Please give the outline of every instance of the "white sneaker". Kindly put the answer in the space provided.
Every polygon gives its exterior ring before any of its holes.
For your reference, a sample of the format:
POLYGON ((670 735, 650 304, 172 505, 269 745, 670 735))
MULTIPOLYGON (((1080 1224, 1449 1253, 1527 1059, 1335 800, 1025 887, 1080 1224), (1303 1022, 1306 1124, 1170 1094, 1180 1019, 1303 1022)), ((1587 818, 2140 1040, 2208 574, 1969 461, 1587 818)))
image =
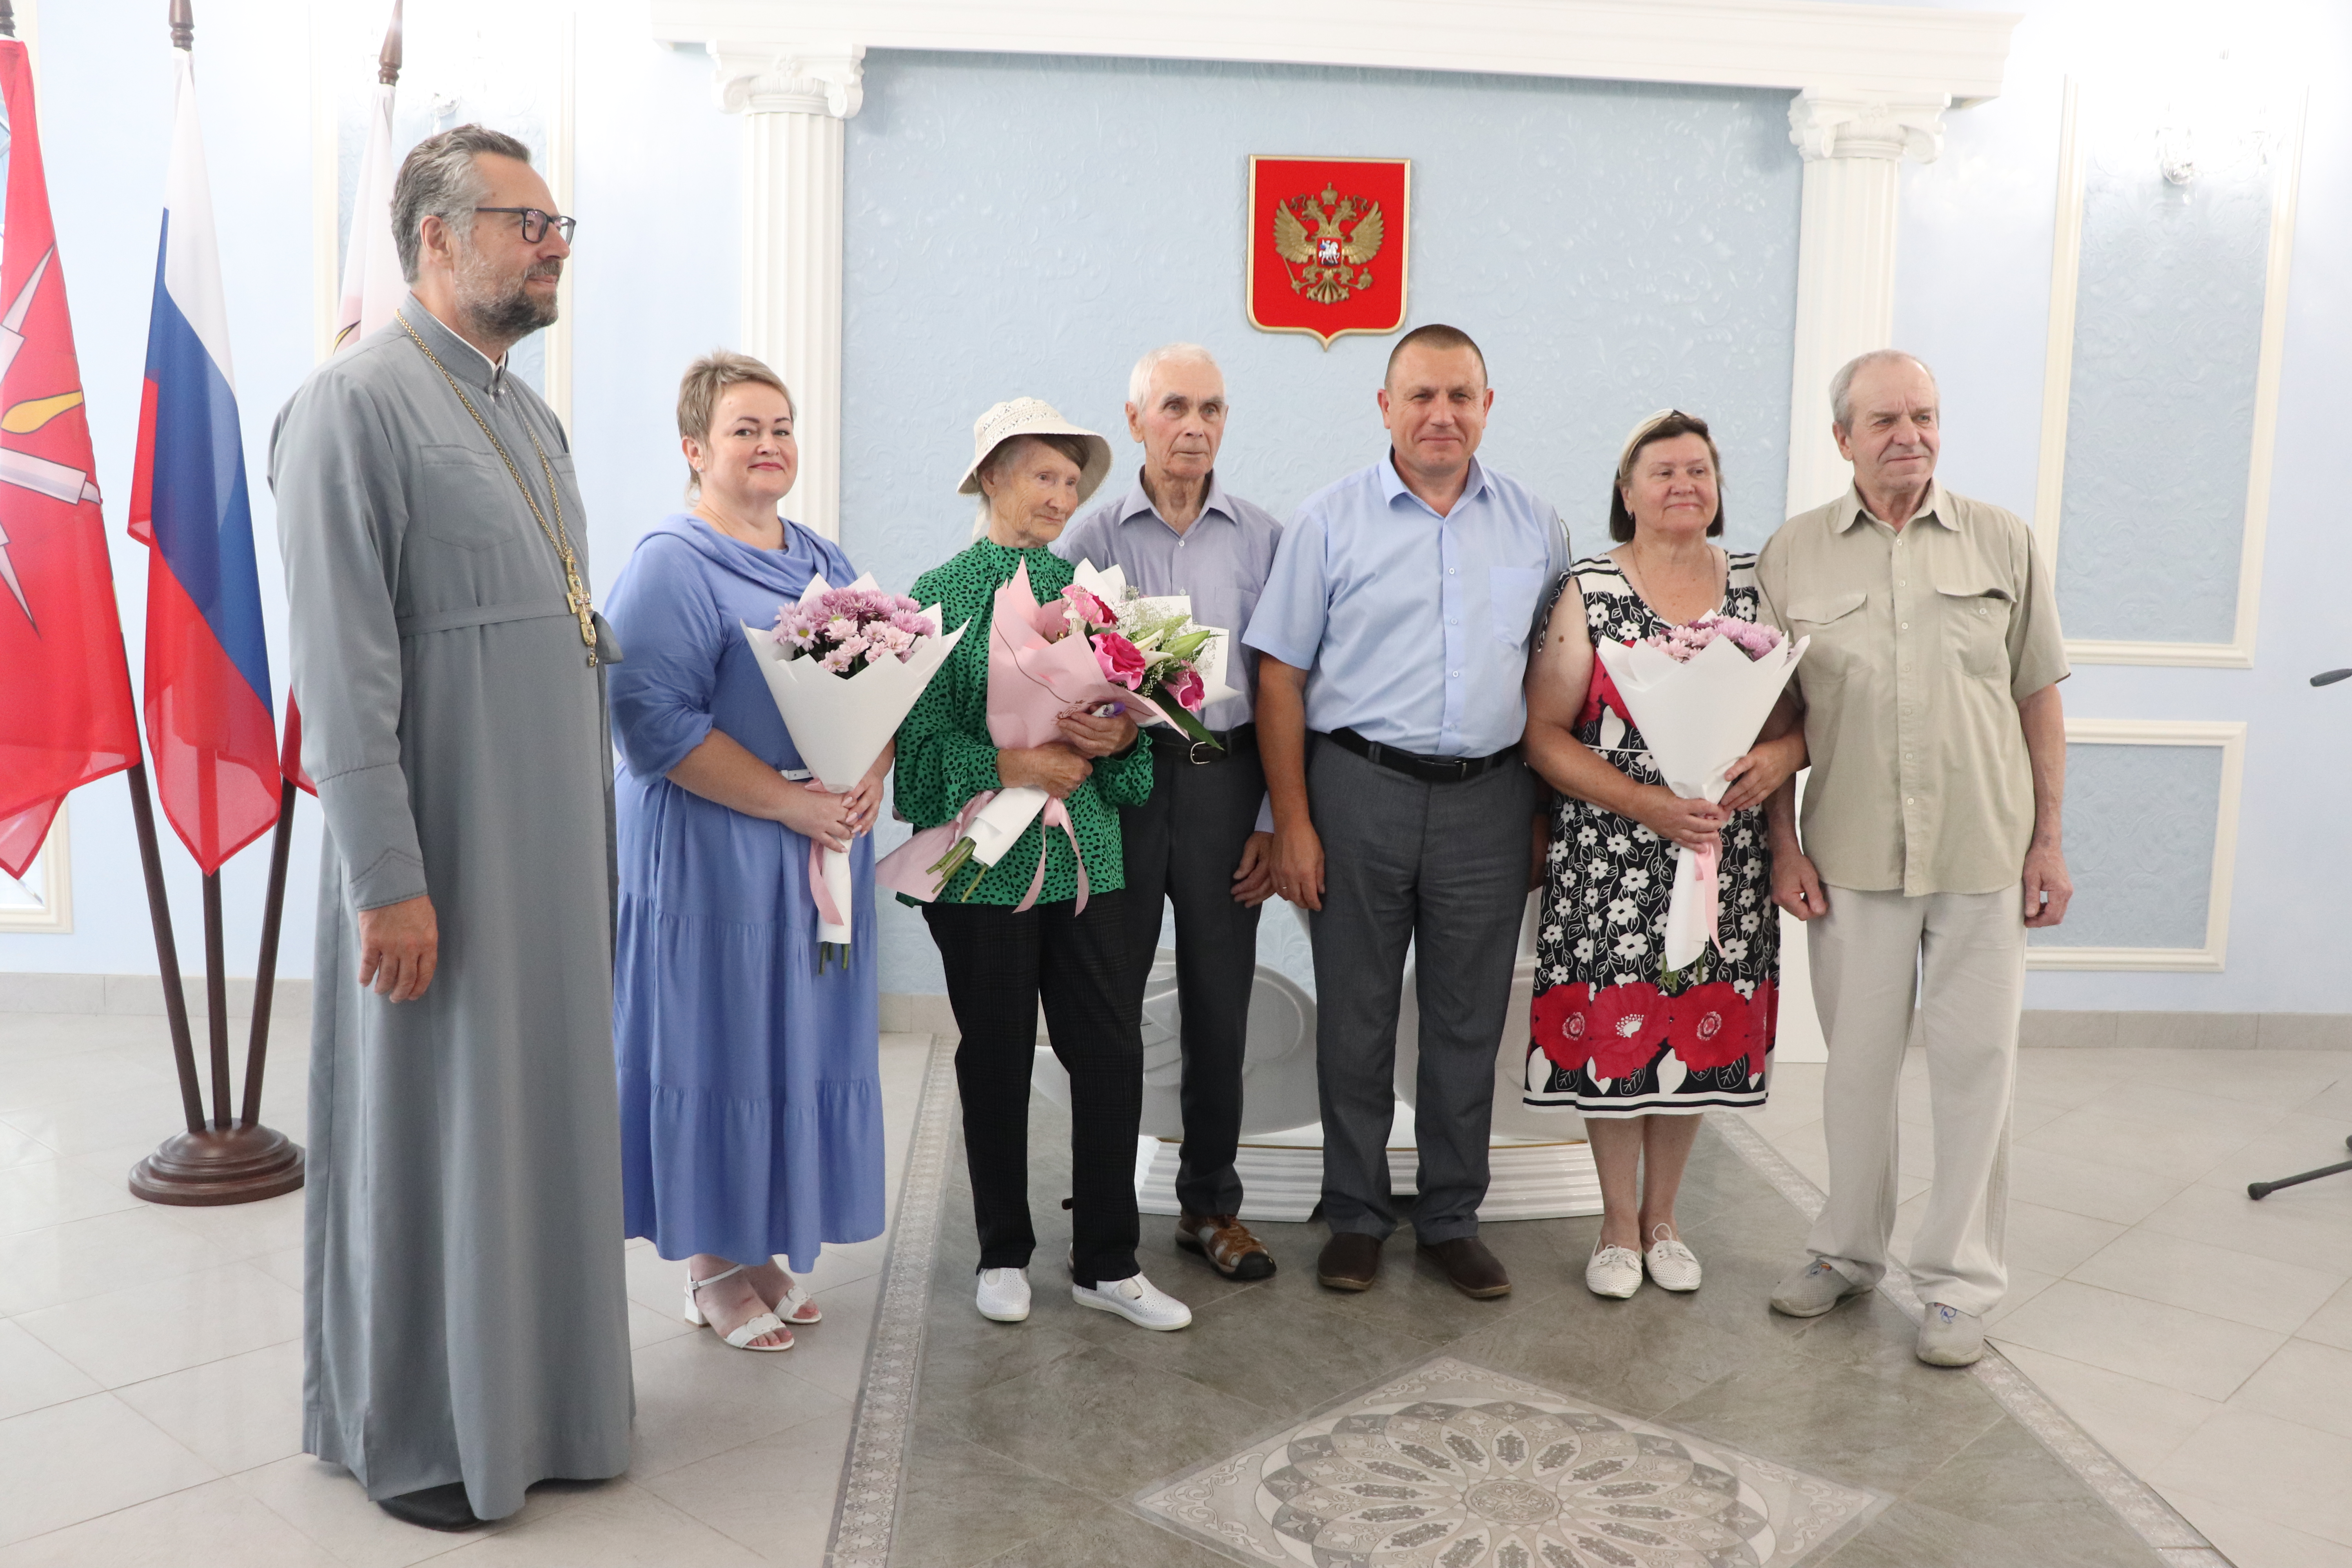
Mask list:
POLYGON ((1162 1331, 1184 1328, 1192 1322, 1190 1307, 1153 1287, 1140 1272, 1125 1279, 1101 1282, 1091 1288, 1072 1283, 1072 1298, 1080 1306, 1114 1312, 1144 1328, 1162 1331))
POLYGON ((1942 1303, 1928 1303, 1915 1348, 1917 1360, 1931 1365, 1957 1367, 1973 1364, 1984 1354, 1983 1317, 1967 1313, 1942 1303))
POLYGON ((1031 1306, 1031 1290, 1024 1269, 1013 1268, 985 1268, 979 1275, 976 1303, 980 1314, 990 1321, 1003 1322, 1020 1322, 1028 1317, 1031 1306))
POLYGON ((1701 1282, 1701 1266, 1690 1249, 1677 1237, 1656 1235, 1667 1228, 1663 1223, 1653 1233, 1653 1243, 1644 1258, 1650 1278, 1668 1291, 1687 1292, 1697 1290, 1701 1282))
POLYGON ((1638 1291, 1643 1278, 1643 1257, 1632 1249, 1615 1246, 1598 1245, 1588 1262, 1585 1279, 1588 1289, 1597 1295, 1612 1299, 1629 1299, 1638 1291))

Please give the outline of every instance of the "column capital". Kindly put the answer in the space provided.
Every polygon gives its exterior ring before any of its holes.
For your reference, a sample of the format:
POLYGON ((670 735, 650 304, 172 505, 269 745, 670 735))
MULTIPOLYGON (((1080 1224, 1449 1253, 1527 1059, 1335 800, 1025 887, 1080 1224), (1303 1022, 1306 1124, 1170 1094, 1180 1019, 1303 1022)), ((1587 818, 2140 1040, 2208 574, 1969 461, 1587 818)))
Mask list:
POLYGON ((750 44, 714 40, 706 45, 713 62, 712 86, 719 108, 726 112, 819 114, 844 121, 856 115, 862 105, 863 45, 836 43, 799 45, 750 44))
POLYGON ((1810 89, 1799 92, 1790 105, 1790 139, 1807 161, 1859 157, 1897 162, 1907 156, 1922 163, 1935 162, 1941 150, 1944 111, 1949 105, 1948 94, 1922 99, 1889 99, 1810 89))

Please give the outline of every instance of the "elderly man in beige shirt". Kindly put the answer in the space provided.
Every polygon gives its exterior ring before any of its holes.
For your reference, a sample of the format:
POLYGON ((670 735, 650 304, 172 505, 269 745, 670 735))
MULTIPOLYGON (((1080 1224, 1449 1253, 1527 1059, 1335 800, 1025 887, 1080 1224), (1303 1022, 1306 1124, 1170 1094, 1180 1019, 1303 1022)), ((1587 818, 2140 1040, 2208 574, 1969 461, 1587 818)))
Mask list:
POLYGON ((1908 354, 1879 350, 1847 363, 1831 384, 1834 438, 1854 469, 1854 486, 1836 501, 1791 518, 1762 549, 1757 573, 1769 613, 1787 632, 1812 639, 1796 675, 1811 769, 1800 836, 1790 785, 1769 803, 1775 901, 1809 925, 1811 984, 1830 1052, 1822 1110, 1830 1167, 1828 1202, 1807 1243, 1810 1259, 1778 1285, 1770 1305, 1790 1316, 1816 1317, 1884 1276, 1896 1205, 1897 1090, 1916 1002, 1930 1075, 1935 1177, 1907 1268, 1927 1310, 1916 1353, 1931 1365, 1968 1365, 1982 1356, 1982 1317, 2001 1299, 2009 1128, 2027 928, 2058 925, 2072 892, 2060 842, 2065 736, 2057 683, 2068 674, 2047 566, 2021 519, 2000 508, 1952 494, 1934 479, 1939 448, 1938 389, 1927 367, 1908 354))

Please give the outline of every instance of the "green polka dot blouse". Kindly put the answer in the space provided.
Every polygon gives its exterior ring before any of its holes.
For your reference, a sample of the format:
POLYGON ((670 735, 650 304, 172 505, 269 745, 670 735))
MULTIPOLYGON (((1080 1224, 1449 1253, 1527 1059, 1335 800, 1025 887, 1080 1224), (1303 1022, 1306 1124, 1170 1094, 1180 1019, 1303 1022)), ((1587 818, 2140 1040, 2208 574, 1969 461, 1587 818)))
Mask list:
MULTIPOLYGON (((1073 581, 1073 568, 1044 547, 1015 551, 983 539, 917 580, 912 595, 922 605, 939 604, 946 630, 969 623, 971 629, 904 721, 898 735, 894 799, 898 812, 919 829, 950 821, 974 794, 1002 787, 986 719, 987 670, 993 595, 1025 562, 1031 588, 1042 605, 1073 581)), ((1090 777, 1067 798, 1067 809, 1084 859, 1091 894, 1124 888, 1118 805, 1139 805, 1150 793, 1154 771, 1150 747, 1144 743, 1122 757, 1096 759, 1090 777)), ((982 879, 962 901, 1012 907, 1026 896, 1042 847, 1047 858, 1038 904, 1074 900, 1076 890, 1076 867, 1068 838, 1056 827, 1047 837, 1041 817, 982 879)), ((943 896, 961 899, 968 869, 943 896)))

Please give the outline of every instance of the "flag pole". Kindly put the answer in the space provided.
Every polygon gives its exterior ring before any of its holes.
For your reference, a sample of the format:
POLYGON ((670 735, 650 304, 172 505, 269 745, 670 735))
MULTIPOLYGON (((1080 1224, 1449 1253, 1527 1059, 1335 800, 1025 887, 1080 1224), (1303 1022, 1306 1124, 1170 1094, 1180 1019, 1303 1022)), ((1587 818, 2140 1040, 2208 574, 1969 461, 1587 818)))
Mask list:
MULTIPOLYGON (((254 1201, 294 1191, 304 1184, 303 1151, 278 1132, 257 1122, 257 1084, 249 1083, 248 1115, 239 1121, 230 1121, 224 939, 217 870, 204 876, 208 1018, 215 1096, 215 1118, 204 1121, 191 1037, 165 900, 143 760, 132 766, 132 794, 164 985, 167 1016, 172 1024, 189 1131, 169 1138, 134 1166, 128 1181, 131 1194, 147 1201, 176 1205, 215 1205, 254 1201)), ((169 18, 173 47, 193 51, 192 0, 171 0, 169 18)))
MULTIPOLYGON (((143 754, 127 772, 168 1021, 189 1138, 203 1134, 205 1128, 186 1003, 163 871, 149 783, 143 754)), ((133 1173, 132 1191, 138 1192, 137 1172, 133 1173)))
POLYGON ((274 832, 257 971, 240 1126, 247 1128, 258 1125, 268 1034, 273 1006, 274 984, 290 849, 292 819, 299 792, 291 778, 281 778, 279 815, 274 832))

